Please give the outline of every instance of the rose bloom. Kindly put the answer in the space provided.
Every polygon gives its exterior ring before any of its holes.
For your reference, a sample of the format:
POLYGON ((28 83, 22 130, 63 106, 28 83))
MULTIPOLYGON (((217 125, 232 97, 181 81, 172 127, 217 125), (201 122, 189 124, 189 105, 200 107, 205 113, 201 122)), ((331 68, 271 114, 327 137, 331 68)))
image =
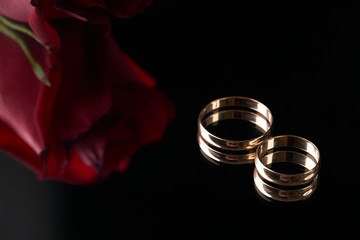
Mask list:
POLYGON ((78 18, 78 19, 91 21, 104 22, 108 21, 108 15, 111 14, 117 17, 124 18, 143 12, 152 2, 152 0, 100 0, 102 1, 94 0, 10 0, 0 0, 0 14, 17 21, 24 22, 30 21, 29 18, 35 10, 44 14, 47 19, 58 19, 70 17, 78 18))
MULTIPOLYGON (((114 39, 97 26, 81 19, 85 14, 79 17, 53 20, 42 11, 48 7, 47 14, 52 13, 67 15, 69 10, 50 9, 48 5, 42 5, 42 1, 33 1, 34 7, 27 1, 8 1, 0 0, 0 13, 15 20, 28 22, 36 38, 23 33, 18 34, 32 58, 43 70, 44 74, 36 74, 35 65, 30 63, 28 55, 21 44, 5 34, 0 35, 0 148, 14 156, 36 173, 42 179, 54 179, 73 184, 84 184, 93 183, 103 179, 114 171, 124 171, 127 167, 131 156, 142 146, 161 139, 169 122, 174 116, 174 109, 164 95, 155 88, 155 80, 119 49, 114 39)), ((82 12, 91 11, 87 7, 104 2, 98 10, 111 12, 117 15, 124 11, 124 15, 136 13, 137 6, 128 11, 124 8, 120 11, 115 7, 129 1, 79 1, 66 1, 71 3, 79 10, 81 5, 85 6, 82 12)), ((49 3, 59 4, 65 1, 47 1, 49 3)))

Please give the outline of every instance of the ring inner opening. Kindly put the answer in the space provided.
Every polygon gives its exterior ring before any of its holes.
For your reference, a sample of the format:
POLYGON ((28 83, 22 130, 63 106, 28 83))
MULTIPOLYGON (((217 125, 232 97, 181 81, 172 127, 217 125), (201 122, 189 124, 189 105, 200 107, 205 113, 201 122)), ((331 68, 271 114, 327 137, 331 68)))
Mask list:
POLYGON ((205 128, 211 133, 221 138, 238 141, 245 140, 253 139, 259 137, 269 130, 271 126, 267 119, 262 115, 257 113, 239 109, 227 109, 229 110, 217 111, 212 113, 207 116, 202 122, 205 128))

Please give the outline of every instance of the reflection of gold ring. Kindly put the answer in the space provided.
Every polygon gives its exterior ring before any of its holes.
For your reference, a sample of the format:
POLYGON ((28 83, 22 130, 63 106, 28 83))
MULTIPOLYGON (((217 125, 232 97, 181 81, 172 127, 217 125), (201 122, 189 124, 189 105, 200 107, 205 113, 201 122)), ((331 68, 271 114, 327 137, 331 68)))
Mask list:
POLYGON ((265 105, 258 101, 250 98, 235 96, 217 99, 206 105, 200 112, 198 120, 198 140, 201 150, 206 156, 216 161, 227 163, 232 163, 236 164, 253 162, 255 155, 254 153, 256 148, 261 142, 269 137, 271 133, 273 118, 271 112, 265 105), (252 124, 263 133, 261 136, 255 138, 242 140, 234 140, 226 139, 216 136, 208 131, 207 128, 210 124, 228 119, 237 119, 244 120, 252 124))
POLYGON ((320 154, 318 148, 311 142, 301 137, 289 135, 283 135, 270 138, 260 144, 256 151, 255 162, 256 171, 259 173, 260 177, 264 179, 270 183, 282 186, 294 186, 305 185, 311 182, 317 175, 319 167, 320 154), (292 163, 303 167, 304 171, 296 174, 282 173, 278 171, 275 171, 269 167, 276 163, 282 163, 292 163))
POLYGON ((283 202, 291 202, 308 199, 315 191, 318 184, 318 175, 315 176, 312 182, 308 185, 303 186, 299 188, 292 189, 282 188, 270 185, 263 180, 255 169, 254 172, 254 180, 255 188, 259 194, 263 199, 271 201, 271 200, 275 200, 283 202))

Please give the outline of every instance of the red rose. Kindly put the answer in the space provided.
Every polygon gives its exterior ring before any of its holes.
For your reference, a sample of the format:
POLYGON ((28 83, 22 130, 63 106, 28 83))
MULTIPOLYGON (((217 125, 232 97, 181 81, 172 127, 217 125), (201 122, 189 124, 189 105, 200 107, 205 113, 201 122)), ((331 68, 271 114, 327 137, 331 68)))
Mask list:
POLYGON ((125 18, 144 11, 152 2, 152 0, 104 0, 100 1, 96 0, 10 0, 0 0, 0 15, 4 16, 15 21, 28 23, 33 32, 38 39, 46 48, 54 53, 59 51, 60 42, 55 29, 49 23, 50 20, 69 18, 76 18, 80 20, 101 24, 110 30, 110 24, 109 15, 110 13, 118 17, 125 18))
POLYGON ((96 0, 10 0, 0 0, 0 14, 17 21, 23 22, 27 22, 35 9, 39 13, 43 13, 47 19, 55 19, 73 17, 83 20, 98 21, 103 21, 107 17, 109 13, 121 18, 129 17, 142 12, 152 3, 152 0, 104 0, 100 1, 96 0))
POLYGON ((105 34, 91 24, 72 19, 58 21, 51 24, 42 20, 44 16, 38 15, 32 24, 38 24, 51 30, 35 34, 42 37, 40 41, 35 41, 33 36, 21 33, 16 37, 7 36, 0 33, 0 147, 16 157, 44 179, 55 179, 74 184, 82 184, 95 182, 107 176, 113 171, 124 171, 133 153, 140 147, 160 139, 168 123, 174 114, 173 108, 166 98, 155 87, 155 81, 125 54, 119 48, 111 36, 105 34), (46 83, 51 84, 50 88, 38 80, 39 78, 46 83), (48 39, 47 43, 41 41, 48 39))

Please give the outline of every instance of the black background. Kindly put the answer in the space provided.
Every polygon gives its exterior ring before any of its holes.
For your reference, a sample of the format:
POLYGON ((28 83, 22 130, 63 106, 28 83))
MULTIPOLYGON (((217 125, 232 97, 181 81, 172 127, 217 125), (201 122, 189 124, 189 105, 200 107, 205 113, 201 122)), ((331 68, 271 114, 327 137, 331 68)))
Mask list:
POLYGON ((0 161, 0 238, 5 239, 154 239, 161 237, 169 239, 207 238, 232 239, 273 236, 279 238, 330 234, 355 237, 358 231, 359 203, 359 124, 359 33, 360 5, 344 5, 329 2, 325 4, 315 1, 296 3, 280 3, 252 1, 204 1, 157 0, 146 12, 130 19, 113 19, 113 33, 121 48, 158 80, 158 87, 174 104, 177 114, 161 141, 143 148, 135 154, 127 171, 122 174, 114 174, 105 182, 91 186, 74 186, 52 181, 38 181, 35 175, 5 154, 0 161), (316 191, 309 200, 290 204, 264 202, 255 192, 252 178, 253 166, 247 165, 224 168, 214 167, 201 158, 196 140, 197 116, 203 106, 214 99, 231 95, 247 96, 261 101, 271 109, 274 117, 274 135, 293 134, 307 138, 319 147, 321 154, 320 183, 316 191))

